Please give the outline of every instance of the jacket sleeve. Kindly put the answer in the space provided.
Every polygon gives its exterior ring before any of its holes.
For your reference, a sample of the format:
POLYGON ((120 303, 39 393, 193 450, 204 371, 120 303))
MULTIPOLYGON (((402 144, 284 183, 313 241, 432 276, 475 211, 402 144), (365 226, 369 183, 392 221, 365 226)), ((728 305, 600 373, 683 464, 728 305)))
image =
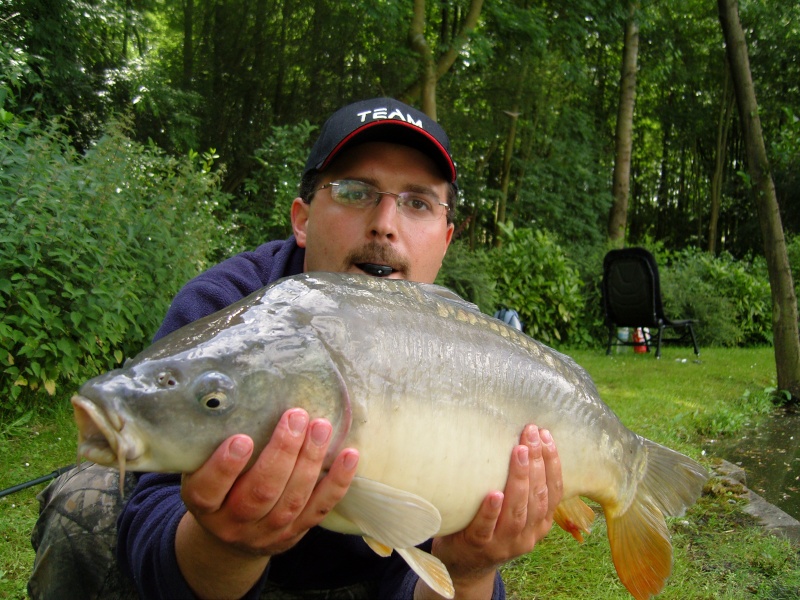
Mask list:
POLYGON ((187 283, 175 297, 160 328, 154 337, 154 341, 189 323, 218 311, 242 299, 257 290, 285 276, 298 274, 303 271, 305 253, 304 249, 298 247, 293 236, 288 239, 269 242, 252 251, 236 255, 210 268, 187 283))
MULTIPOLYGON (((179 568, 175 551, 175 536, 178 524, 186 511, 180 496, 180 475, 143 474, 129 501, 118 519, 117 559, 121 568, 132 580, 141 598, 160 600, 194 599, 195 596, 183 577, 179 568)), ((263 577, 245 597, 249 600, 257 599, 266 579, 267 569, 263 577)))
MULTIPOLYGON (((380 590, 380 600, 413 600, 415 588, 419 579, 418 575, 402 560, 395 560, 392 566, 386 571, 380 590)), ((492 600, 506 600, 505 586, 498 570, 495 576, 492 600)), ((429 553, 432 547, 432 541, 430 540, 417 547, 429 553)))

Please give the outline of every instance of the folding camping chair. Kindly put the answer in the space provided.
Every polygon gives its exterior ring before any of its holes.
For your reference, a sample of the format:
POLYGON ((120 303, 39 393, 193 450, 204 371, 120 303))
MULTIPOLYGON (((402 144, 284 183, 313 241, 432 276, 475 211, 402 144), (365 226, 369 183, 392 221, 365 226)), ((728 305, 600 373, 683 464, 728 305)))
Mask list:
POLYGON ((608 330, 607 354, 611 354, 612 345, 636 346, 644 344, 649 350, 654 340, 656 347, 655 358, 660 358, 662 343, 686 344, 690 339, 697 356, 699 352, 693 326, 695 319, 671 320, 664 313, 657 264, 652 254, 643 248, 633 247, 609 251, 604 258, 602 286, 602 291, 605 320, 608 330), (655 338, 634 340, 624 338, 617 332, 621 328, 641 329, 648 328, 655 338), (678 337, 667 337, 663 334, 668 330, 673 331, 678 337))

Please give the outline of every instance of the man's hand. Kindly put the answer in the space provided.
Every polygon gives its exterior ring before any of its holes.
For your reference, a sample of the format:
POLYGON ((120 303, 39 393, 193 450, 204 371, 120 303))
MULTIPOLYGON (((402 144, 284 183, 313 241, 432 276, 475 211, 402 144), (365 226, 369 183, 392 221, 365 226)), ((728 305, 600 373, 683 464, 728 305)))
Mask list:
POLYGON ((320 479, 332 431, 331 423, 323 419, 310 420, 303 409, 290 409, 282 416, 270 441, 250 469, 242 473, 253 452, 253 442, 248 436, 236 435, 225 441, 199 470, 183 477, 181 494, 188 511, 179 526, 176 538, 176 552, 179 566, 188 583, 199 596, 239 597, 248 591, 261 576, 270 556, 286 551, 298 542, 309 529, 319 524, 345 494, 355 474, 359 454, 353 449, 345 449, 337 456, 326 475, 320 479))
MULTIPOLYGON (((487 495, 474 519, 463 531, 444 537, 434 539, 432 551, 448 568, 456 589, 456 598, 488 600, 492 595, 496 568, 513 558, 527 553, 550 531, 555 510, 562 498, 563 487, 560 461, 550 432, 529 424, 523 431, 519 444, 512 452, 508 477, 504 492, 493 492, 487 495)), ((415 598, 440 598, 419 581, 415 598)))

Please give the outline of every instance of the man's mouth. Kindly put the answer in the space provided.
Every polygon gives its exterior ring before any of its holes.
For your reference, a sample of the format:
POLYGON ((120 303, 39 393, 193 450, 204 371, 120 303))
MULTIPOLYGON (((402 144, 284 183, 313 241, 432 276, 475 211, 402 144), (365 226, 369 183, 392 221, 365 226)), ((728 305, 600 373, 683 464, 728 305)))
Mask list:
POLYGON ((394 270, 391 266, 387 265, 383 265, 374 263, 359 263, 355 265, 367 274, 372 275, 378 277, 385 277, 391 274, 394 270))

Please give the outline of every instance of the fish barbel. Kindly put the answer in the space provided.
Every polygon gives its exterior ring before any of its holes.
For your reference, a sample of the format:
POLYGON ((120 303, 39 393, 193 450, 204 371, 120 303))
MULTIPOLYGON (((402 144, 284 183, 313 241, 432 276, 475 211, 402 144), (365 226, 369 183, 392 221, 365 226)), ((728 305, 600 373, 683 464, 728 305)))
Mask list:
POLYGON ((334 427, 326 465, 346 446, 360 450, 358 473, 345 496, 321 525, 342 533, 362 535, 373 550, 385 556, 395 549, 434 591, 453 598, 452 582, 442 562, 414 547, 428 539, 462 530, 471 522, 488 491, 505 489, 510 454, 527 422, 549 429, 556 443, 562 466, 564 496, 554 515, 557 523, 579 540, 588 532, 595 514, 580 496, 596 501, 604 510, 613 560, 621 581, 638 600, 660 593, 672 569, 672 548, 664 516, 680 516, 700 495, 708 474, 693 459, 632 433, 604 403, 589 375, 570 358, 479 312, 476 307, 440 286, 348 274, 312 273, 282 279, 221 311, 183 327, 158 341, 120 368, 86 382, 72 400, 79 431, 79 453, 96 463, 141 471, 193 472, 230 436, 241 432, 253 437, 257 451, 266 445, 283 411, 293 407, 304 407, 313 418, 326 417, 334 427))

